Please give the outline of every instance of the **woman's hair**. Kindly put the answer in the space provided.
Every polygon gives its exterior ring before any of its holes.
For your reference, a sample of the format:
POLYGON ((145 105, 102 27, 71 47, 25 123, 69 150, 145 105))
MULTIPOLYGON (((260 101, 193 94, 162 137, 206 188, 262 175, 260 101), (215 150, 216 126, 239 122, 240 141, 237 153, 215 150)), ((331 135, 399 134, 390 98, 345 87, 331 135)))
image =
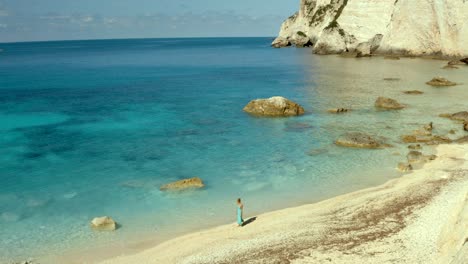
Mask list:
POLYGON ((237 203, 240 203, 241 202, 241 198, 237 198, 237 203))

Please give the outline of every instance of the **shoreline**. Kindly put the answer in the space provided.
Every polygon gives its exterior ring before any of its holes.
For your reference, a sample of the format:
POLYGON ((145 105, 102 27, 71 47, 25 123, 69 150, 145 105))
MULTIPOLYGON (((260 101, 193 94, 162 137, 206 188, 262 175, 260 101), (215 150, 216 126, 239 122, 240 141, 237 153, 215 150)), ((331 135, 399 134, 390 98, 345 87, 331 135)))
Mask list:
POLYGON ((377 186, 334 197, 320 202, 273 211, 256 216, 256 220, 241 228, 237 228, 233 223, 195 232, 169 240, 133 255, 124 255, 105 260, 100 264, 141 263, 241 263, 251 259, 270 262, 292 260, 302 263, 312 263, 329 260, 339 263, 351 263, 357 261, 370 261, 374 263, 383 263, 396 258, 402 263, 448 263, 458 257, 460 263, 466 260, 468 229, 468 205, 467 201, 468 189, 468 145, 438 145, 437 150, 438 158, 415 171, 377 186))

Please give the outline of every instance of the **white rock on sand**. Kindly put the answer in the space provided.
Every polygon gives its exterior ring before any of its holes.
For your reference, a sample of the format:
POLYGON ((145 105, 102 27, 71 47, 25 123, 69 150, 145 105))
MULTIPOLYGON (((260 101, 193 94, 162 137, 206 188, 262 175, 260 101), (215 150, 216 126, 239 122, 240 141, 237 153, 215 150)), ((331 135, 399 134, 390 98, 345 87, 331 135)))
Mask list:
POLYGON ((240 229, 231 224, 197 232, 173 239, 134 255, 117 257, 103 262, 113 264, 136 263, 246 263, 253 260, 257 263, 344 263, 419 263, 429 264, 449 263, 456 264, 467 263, 463 252, 467 252, 468 222, 468 145, 439 145, 437 154, 439 158, 425 165, 422 169, 390 181, 384 185, 347 194, 317 203, 272 212, 260 215, 256 221, 240 229))

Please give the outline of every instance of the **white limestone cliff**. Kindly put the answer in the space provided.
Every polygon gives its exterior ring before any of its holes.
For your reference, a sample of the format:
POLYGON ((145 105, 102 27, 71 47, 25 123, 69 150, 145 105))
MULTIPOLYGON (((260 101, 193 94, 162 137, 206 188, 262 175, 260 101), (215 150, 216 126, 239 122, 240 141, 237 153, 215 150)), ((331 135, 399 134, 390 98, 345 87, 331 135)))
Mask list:
POLYGON ((311 45, 316 53, 323 54, 350 52, 358 52, 365 56, 371 53, 417 55, 468 56, 468 0, 342 0, 301 0, 299 11, 284 21, 278 37, 273 41, 272 46, 279 47, 294 45, 301 47, 311 45))

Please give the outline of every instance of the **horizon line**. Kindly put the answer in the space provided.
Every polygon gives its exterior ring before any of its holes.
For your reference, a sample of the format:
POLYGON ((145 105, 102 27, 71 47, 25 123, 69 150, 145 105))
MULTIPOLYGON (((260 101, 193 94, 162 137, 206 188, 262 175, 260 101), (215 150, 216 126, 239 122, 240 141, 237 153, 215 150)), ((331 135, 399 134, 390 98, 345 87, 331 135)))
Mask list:
POLYGON ((91 39, 93 38, 87 39, 62 39, 40 40, 34 40, 14 41, 0 42, 0 46, 2 44, 10 44, 27 43, 31 43, 54 42, 65 42, 80 41, 113 40, 143 40, 148 39, 146 40, 155 39, 205 39, 234 38, 275 38, 275 36, 201 36, 199 37, 146 37, 124 38, 97 38, 91 39))

